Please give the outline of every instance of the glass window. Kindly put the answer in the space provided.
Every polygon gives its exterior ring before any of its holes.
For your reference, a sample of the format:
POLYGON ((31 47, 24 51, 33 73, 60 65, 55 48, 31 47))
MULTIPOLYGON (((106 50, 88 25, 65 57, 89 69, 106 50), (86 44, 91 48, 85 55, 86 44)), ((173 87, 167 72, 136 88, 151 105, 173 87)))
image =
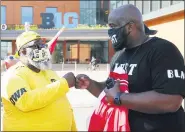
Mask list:
POLYGON ((181 0, 177 0, 179 1, 175 0, 172 0, 172 4, 175 5, 173 4, 177 4, 181 2, 183 1, 181 0))
POLYGON ((129 4, 135 5, 135 0, 129 0, 129 2, 128 0, 129 4))
POLYGON ((96 8, 96 1, 93 1, 93 0, 89 2, 91 8, 96 8))
POLYGON ((80 1, 80 8, 93 8, 90 6, 90 2, 92 1, 80 1))
POLYGON ((111 10, 116 9, 116 1, 110 1, 110 8, 111 10))
POLYGON ((137 8, 139 9, 141 13, 143 13, 142 9, 143 11, 142 2, 144 1, 136 1, 136 3, 135 3, 137 8))
POLYGON ((84 18, 85 14, 84 13, 84 9, 82 7, 80 10, 80 24, 84 24, 84 18))
POLYGON ((1 24, 6 24, 6 6, 1 6, 1 24))
POLYGON ((150 1, 143 1, 143 14, 146 14, 150 12, 150 1))
POLYGON ((102 9, 95 11, 97 12, 96 16, 97 14, 97 24, 106 25, 108 21, 108 14, 106 9, 102 9))
POLYGON ((97 24, 96 17, 96 9, 95 7, 92 11, 92 15, 91 18, 92 24, 90 25, 96 25, 97 24))
POLYGON ((160 1, 151 1, 151 11, 156 11, 160 9, 160 1))
POLYGON ((122 1, 116 1, 116 8, 117 8, 123 5, 122 1))
POLYGON ((84 1, 82 1, 80 0, 80 8, 85 8, 85 4, 84 1))
POLYGON ((85 9, 80 9, 80 22, 81 24, 94 25, 96 24, 96 8, 92 8, 88 9, 87 8, 85 9))
POLYGON ((61 43, 64 43, 60 41, 58 42, 57 43, 55 49, 52 55, 52 63, 54 64, 58 63, 62 63, 64 61, 63 58, 64 60, 63 51, 63 44, 61 43))
POLYGON ((97 24, 97 21, 99 21, 100 15, 100 10, 98 13, 97 10, 100 9, 96 7, 96 3, 97 5, 96 1, 80 1, 80 24, 95 25, 97 24))
POLYGON ((169 7, 171 2, 172 1, 161 1, 162 3, 162 8, 169 7))
POLYGON ((103 10, 99 8, 99 9, 96 10, 96 23, 98 24, 102 24, 101 21, 102 23, 102 19, 103 19, 105 15, 104 16, 104 11, 103 10), (103 14, 103 18, 102 17, 103 14))
POLYGON ((92 56, 93 56, 97 59, 99 63, 107 63, 108 61, 108 41, 80 41, 79 48, 78 47, 78 42, 71 41, 67 41, 67 46, 66 48, 70 50, 66 50, 66 59, 67 63, 71 63, 74 60, 78 60, 80 64, 81 63, 90 63, 87 61, 91 60, 92 56), (79 55, 78 53, 79 51, 79 55))
POLYGON ((6 58, 7 56, 12 54, 12 42, 5 41, 1 41, 1 60, 6 58))
POLYGON ((96 25, 96 9, 80 9, 80 24, 95 25, 96 25))
POLYGON ((128 4, 130 2, 128 1, 124 1, 126 0, 122 1, 123 5, 128 4))
POLYGON ((21 16, 22 20, 21 23, 24 24, 26 23, 24 22, 30 22, 28 23, 33 24, 33 7, 21 7, 21 12, 22 18, 21 16))

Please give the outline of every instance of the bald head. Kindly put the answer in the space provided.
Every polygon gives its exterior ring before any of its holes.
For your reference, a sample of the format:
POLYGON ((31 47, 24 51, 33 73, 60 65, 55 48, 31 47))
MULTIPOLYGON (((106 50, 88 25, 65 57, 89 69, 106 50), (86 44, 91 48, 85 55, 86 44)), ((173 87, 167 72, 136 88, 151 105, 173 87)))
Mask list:
POLYGON ((124 5, 118 8, 113 10, 109 15, 108 20, 109 25, 114 25, 118 27, 119 27, 123 26, 129 22, 134 22, 137 26, 137 27, 142 29, 144 32, 144 25, 141 12, 140 12, 138 8, 131 4, 126 4, 128 5, 124 5))

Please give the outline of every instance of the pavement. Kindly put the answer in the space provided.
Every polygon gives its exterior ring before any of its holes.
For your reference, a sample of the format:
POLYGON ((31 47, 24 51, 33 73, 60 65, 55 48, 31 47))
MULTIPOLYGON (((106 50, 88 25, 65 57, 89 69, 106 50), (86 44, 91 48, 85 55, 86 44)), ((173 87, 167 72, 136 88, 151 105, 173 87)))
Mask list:
POLYGON ((88 119, 91 115, 95 107, 94 107, 96 103, 98 100, 87 91, 85 90, 79 90, 74 89, 70 90, 70 91, 67 96, 68 96, 70 102, 73 108, 74 115, 77 127, 79 131, 87 131, 88 119))

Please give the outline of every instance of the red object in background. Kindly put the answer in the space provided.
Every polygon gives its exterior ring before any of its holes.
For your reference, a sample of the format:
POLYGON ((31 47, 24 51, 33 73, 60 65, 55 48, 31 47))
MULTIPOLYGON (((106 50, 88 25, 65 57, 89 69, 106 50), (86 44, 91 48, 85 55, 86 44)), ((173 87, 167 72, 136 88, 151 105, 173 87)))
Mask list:
POLYGON ((58 38, 62 32, 63 32, 65 28, 63 28, 65 27, 61 28, 53 38, 53 39, 48 42, 47 45, 48 43, 48 48, 49 48, 51 55, 54 51, 57 43, 58 38))
POLYGON ((57 43, 58 37, 54 38, 56 39, 50 44, 52 45, 48 45, 49 47, 49 48, 51 55, 54 51, 57 43))

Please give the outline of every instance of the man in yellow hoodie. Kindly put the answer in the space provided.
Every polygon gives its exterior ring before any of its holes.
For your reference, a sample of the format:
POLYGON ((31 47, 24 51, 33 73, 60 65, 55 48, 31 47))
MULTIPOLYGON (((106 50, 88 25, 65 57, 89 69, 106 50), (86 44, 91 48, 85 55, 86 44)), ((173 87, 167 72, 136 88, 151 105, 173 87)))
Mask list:
POLYGON ((74 86, 75 82, 75 78, 73 73, 68 73, 62 77, 59 77, 55 72, 51 70, 51 59, 49 51, 47 45, 42 43, 41 36, 35 32, 31 31, 23 33, 17 37, 16 43, 20 61, 9 69, 5 74, 3 78, 1 88, 2 92, 3 112, 3 131, 67 131, 76 131, 76 125, 74 119, 73 111, 67 98, 66 94, 69 90, 69 88, 74 86))

